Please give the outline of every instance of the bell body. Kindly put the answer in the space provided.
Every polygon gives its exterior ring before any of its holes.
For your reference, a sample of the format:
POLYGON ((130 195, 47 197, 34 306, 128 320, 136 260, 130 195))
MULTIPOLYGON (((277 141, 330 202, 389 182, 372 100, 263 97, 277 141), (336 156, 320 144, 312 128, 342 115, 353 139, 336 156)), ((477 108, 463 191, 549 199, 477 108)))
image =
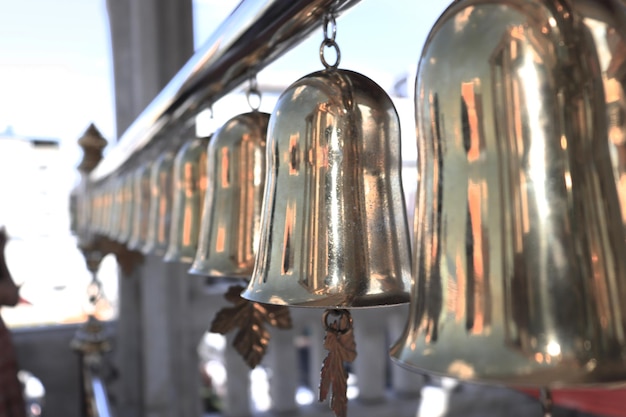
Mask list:
POLYGON ((111 179, 113 190, 113 203, 111 220, 110 227, 108 235, 112 240, 117 241, 119 235, 120 235, 122 215, 123 213, 123 178, 119 177, 119 176, 111 179))
POLYGON ((183 145, 177 154, 174 163, 174 192, 173 211, 170 232, 170 242, 164 260, 168 262, 175 262, 192 263, 197 251, 203 207, 207 184, 207 147, 209 142, 209 138, 194 138, 183 145))
POLYGON ((134 205, 133 193, 134 177, 132 172, 127 172, 123 178, 123 186, 122 209, 120 223, 119 233, 117 241, 124 244, 129 240, 132 232, 134 205))
POLYGON ((293 84, 282 94, 270 119, 267 147, 268 162, 260 245, 253 275, 243 297, 260 303, 333 308, 343 308, 388 305, 408 302, 410 286, 410 246, 401 179, 400 136, 398 115, 389 97, 375 82, 360 74, 345 70, 327 70, 308 75, 293 84))
POLYGON ((208 147, 208 164, 207 168, 208 184, 203 212, 201 232, 197 254, 189 273, 213 277, 250 278, 258 248, 261 222, 261 211, 265 181, 266 137, 269 114, 256 111, 236 116, 231 119, 215 133, 208 147))
POLYGON ((142 253, 147 254, 153 254, 157 256, 163 256, 167 249, 169 242, 170 224, 172 212, 173 200, 173 165, 175 153, 171 151, 166 151, 157 158, 151 168, 150 179, 150 204, 148 226, 146 240, 142 249, 142 253))
POLYGON ((133 194, 134 200, 134 206, 133 223, 131 236, 127 244, 129 249, 137 250, 141 250, 147 238, 149 223, 149 217, 151 193, 150 183, 151 173, 151 164, 145 163, 136 170, 134 176, 133 194))
MULTIPOLYGON (((549 386, 604 383, 626 379, 626 244, 621 202, 626 197, 618 159, 626 153, 608 136, 608 90, 603 90, 609 66, 624 63, 624 25, 617 27, 616 19, 625 12, 623 1, 577 2, 528 0, 467 0, 454 3, 438 21, 429 35, 420 61, 415 92, 419 175, 415 220, 414 287, 409 319, 404 334, 390 351, 397 362, 417 370, 471 380, 549 386), (595 45, 594 36, 603 39, 604 45, 595 45), (584 16, 589 11, 598 12, 593 16, 584 16)), ((623 110, 623 90, 619 81, 619 102, 623 110)))

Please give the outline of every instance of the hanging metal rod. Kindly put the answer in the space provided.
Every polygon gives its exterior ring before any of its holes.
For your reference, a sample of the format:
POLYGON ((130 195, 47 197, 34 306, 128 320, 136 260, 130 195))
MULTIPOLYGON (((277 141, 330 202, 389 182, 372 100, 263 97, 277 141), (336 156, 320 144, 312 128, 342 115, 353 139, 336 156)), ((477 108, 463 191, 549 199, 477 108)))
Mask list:
POLYGON ((324 13, 332 7, 338 15, 360 0, 243 0, 205 43, 187 62, 123 134, 118 142, 90 175, 91 181, 99 181, 115 172, 155 140, 163 139, 155 135, 173 123, 197 112, 202 106, 216 101, 227 94, 303 40, 315 29, 321 26, 324 13))

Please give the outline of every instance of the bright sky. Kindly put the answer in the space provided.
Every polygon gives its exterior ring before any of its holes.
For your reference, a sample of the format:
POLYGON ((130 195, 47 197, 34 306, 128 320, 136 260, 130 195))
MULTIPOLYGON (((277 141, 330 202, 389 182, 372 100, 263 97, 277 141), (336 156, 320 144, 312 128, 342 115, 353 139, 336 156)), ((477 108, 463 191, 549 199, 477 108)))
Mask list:
MULTIPOLYGON (((114 125, 110 50, 105 0, 0 0, 0 132, 9 125, 20 135, 49 137, 74 142, 93 120, 106 137, 114 137, 114 125)), ((342 67, 361 71, 388 88, 394 77, 416 65, 426 34, 449 0, 432 0, 427 7, 414 0, 364 0, 338 21, 337 39, 342 51, 342 67)), ((294 80, 307 73, 321 68, 317 55, 322 33, 316 32, 312 39, 298 47, 271 67, 271 71, 293 75, 294 80)), ((197 43, 205 39, 238 2, 233 0, 194 0, 197 43)))

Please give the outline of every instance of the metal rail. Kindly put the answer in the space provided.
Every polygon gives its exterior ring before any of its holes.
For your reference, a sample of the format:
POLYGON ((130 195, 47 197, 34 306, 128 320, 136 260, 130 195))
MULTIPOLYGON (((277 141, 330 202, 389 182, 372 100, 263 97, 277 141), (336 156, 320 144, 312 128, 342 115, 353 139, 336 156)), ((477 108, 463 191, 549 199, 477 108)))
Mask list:
POLYGON ((189 60, 123 134, 120 140, 90 175, 91 181, 99 181, 115 172, 146 147, 161 138, 157 134, 176 122, 196 113, 204 106, 211 104, 227 94, 303 40, 317 27, 321 26, 323 14, 332 8, 337 16, 360 0, 243 0, 205 43, 189 60))

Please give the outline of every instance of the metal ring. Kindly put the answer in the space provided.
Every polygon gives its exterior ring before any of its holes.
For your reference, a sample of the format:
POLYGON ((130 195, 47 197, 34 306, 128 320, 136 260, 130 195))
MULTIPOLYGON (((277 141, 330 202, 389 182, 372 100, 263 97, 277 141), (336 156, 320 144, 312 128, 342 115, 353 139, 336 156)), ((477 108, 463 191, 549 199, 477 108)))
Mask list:
POLYGON ((319 55, 320 53, 320 59, 322 63, 326 69, 335 69, 338 67, 341 57, 341 55, 339 47, 335 41, 330 39, 325 39, 320 46, 319 55), (329 64, 326 60, 324 52, 325 52, 325 47, 331 47, 335 49, 336 55, 336 60, 334 64, 329 64))
POLYGON ((324 39, 327 40, 335 41, 337 28, 335 18, 332 14, 328 14, 324 16, 324 22, 323 29, 324 39), (328 36, 328 35, 329 23, 331 28, 332 34, 332 36, 328 36))
POLYGON ((251 108, 254 111, 260 110, 259 109, 261 105, 262 96, 260 92, 260 91, 255 88, 252 88, 247 91, 246 96, 248 104, 251 108), (252 103, 255 98, 259 102, 255 104, 252 103))
POLYGON ((322 317, 322 322, 326 331, 330 332, 334 332, 340 334, 344 334, 352 330, 353 326, 353 320, 351 315, 349 311, 345 309, 326 309, 322 317), (328 323, 328 318, 331 314, 336 317, 339 318, 332 323, 328 323))

